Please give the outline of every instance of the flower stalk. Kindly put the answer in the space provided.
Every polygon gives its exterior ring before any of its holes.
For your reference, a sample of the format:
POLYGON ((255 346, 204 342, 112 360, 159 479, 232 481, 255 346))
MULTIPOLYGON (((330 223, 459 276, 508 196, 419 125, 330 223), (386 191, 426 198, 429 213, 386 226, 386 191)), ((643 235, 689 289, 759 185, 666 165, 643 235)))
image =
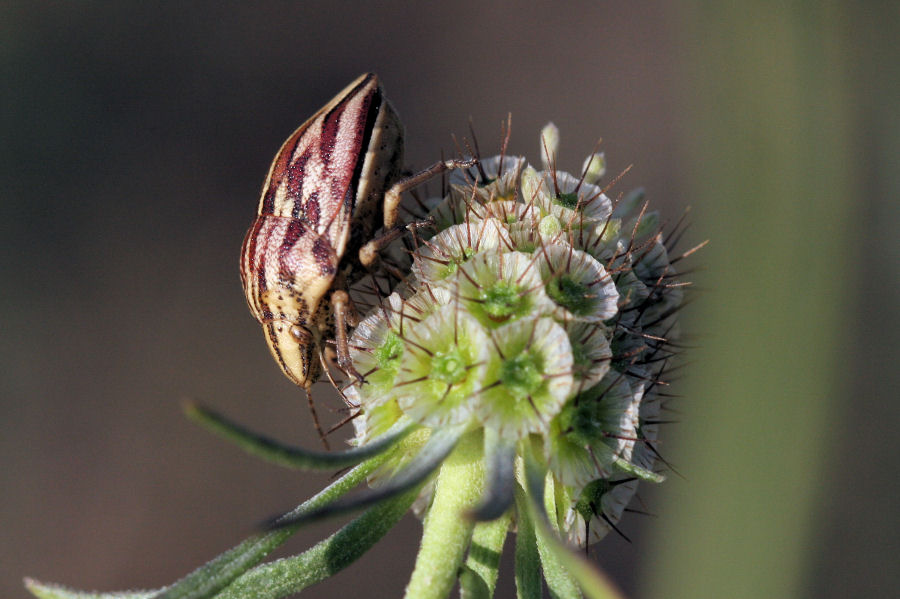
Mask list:
POLYGON ((433 502, 424 520, 423 535, 415 566, 405 594, 406 599, 441 599, 448 596, 456 580, 458 570, 469 546, 474 524, 473 520, 460 516, 478 500, 483 492, 485 474, 481 436, 481 431, 473 431, 466 434, 441 467, 435 486, 433 502))

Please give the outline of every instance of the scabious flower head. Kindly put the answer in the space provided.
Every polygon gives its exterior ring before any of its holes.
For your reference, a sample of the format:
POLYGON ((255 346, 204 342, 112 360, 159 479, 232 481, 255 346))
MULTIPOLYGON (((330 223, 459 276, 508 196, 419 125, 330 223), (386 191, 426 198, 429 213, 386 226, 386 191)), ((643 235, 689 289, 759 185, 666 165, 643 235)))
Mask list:
POLYGON ((517 461, 534 446, 560 501, 557 525, 570 541, 581 545, 596 541, 614 527, 641 479, 658 482, 656 440, 661 378, 671 350, 682 293, 666 247, 658 215, 645 209, 642 190, 612 200, 600 184, 607 168, 603 153, 589 154, 580 173, 571 174, 556 167, 559 131, 550 124, 541 133, 542 170, 533 169, 523 157, 497 156, 452 173, 444 197, 427 200, 435 231, 416 233, 412 270, 401 296, 391 295, 360 324, 353 337, 355 366, 365 379, 350 386, 358 402, 357 436, 361 444, 406 417, 427 427, 458 426, 515 442, 517 461), (397 323, 406 303, 428 301, 422 290, 440 290, 439 308, 427 318, 408 318, 400 332, 397 323), (373 317, 386 332, 370 332, 373 317))

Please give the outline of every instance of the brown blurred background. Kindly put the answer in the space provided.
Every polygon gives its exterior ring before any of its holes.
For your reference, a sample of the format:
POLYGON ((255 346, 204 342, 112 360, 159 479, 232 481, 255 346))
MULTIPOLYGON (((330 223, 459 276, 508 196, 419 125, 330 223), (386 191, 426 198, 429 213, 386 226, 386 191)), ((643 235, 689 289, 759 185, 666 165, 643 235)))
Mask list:
MULTIPOLYGON (((4 2, 0 7, 0 63, 3 85, 0 178, 0 411, 0 597, 24 597, 22 575, 89 589, 151 588, 166 584, 240 540, 261 518, 293 505, 327 483, 328 476, 292 473, 256 461, 185 422, 178 408, 182 398, 202 398, 242 421, 292 442, 316 446, 302 396, 277 370, 243 301, 236 258, 270 160, 281 142, 298 124, 362 71, 377 71, 407 127, 407 162, 421 167, 452 148, 450 133, 464 135, 471 115, 486 155, 495 150, 502 119, 513 113, 512 150, 538 161, 537 130, 550 119, 562 130, 561 165, 575 171, 600 136, 613 174, 634 163, 619 189, 644 186, 654 206, 673 218, 692 206, 689 242, 713 241, 693 262, 699 290, 682 326, 695 349, 676 388, 684 397, 663 449, 684 475, 640 495, 656 519, 629 514, 621 526, 633 543, 611 536, 596 550, 599 562, 633 597, 883 597, 900 587, 898 571, 898 332, 898 201, 900 197, 900 5, 893 3, 719 3, 459 2, 446 3, 358 2, 153 3, 4 2)), ((410 516, 366 557, 339 576, 307 591, 313 597, 395 597, 401 593, 413 563, 420 524, 410 516)), ((300 533, 282 553, 299 552, 338 525, 331 522, 300 533)), ((514 597, 510 559, 505 560, 499 597, 514 597)))

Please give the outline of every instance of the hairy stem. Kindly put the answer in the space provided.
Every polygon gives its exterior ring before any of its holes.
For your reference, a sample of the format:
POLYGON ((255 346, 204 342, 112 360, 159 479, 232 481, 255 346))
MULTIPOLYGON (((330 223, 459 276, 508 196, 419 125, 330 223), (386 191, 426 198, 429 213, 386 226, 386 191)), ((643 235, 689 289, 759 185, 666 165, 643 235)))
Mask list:
POLYGON ((436 482, 433 502, 424 522, 424 532, 414 571, 406 590, 406 599, 442 599, 448 596, 455 583, 459 569, 472 535, 473 522, 462 515, 480 499, 484 486, 484 470, 481 431, 465 434, 441 468, 436 482))

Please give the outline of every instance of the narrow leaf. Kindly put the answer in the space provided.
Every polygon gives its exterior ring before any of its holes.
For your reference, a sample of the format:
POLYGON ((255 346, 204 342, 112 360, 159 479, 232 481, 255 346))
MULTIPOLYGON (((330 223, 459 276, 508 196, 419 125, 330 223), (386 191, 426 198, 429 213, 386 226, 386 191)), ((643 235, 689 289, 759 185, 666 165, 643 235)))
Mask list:
POLYGON ((625 599, 624 596, 610 579, 599 571, 593 564, 567 546, 552 530, 544 510, 543 487, 546 472, 536 461, 530 453, 526 453, 525 476, 528 488, 527 509, 531 516, 534 526, 538 549, 553 557, 548 562, 553 569, 555 562, 577 581, 584 593, 591 599, 625 599))
POLYGON ((502 438, 495 429, 486 428, 484 434, 486 469, 486 483, 487 487, 479 505, 470 512, 470 517, 477 521, 487 521, 496 519, 503 515, 513 502, 515 475, 515 440, 502 438))
POLYGON ((320 452, 284 445, 277 441, 254 432, 232 421, 219 413, 193 402, 184 404, 184 411, 187 417, 209 430, 228 440, 233 442, 250 454, 280 465, 297 469, 333 469, 353 466, 368 458, 385 451, 401 440, 412 431, 415 425, 404 419, 395 424, 392 428, 379 438, 363 446, 340 452, 320 452))
MULTIPOLYGON (((525 445, 524 459, 525 489, 528 498, 538 506, 545 505, 544 493, 547 469, 538 462, 533 453, 533 448, 525 445)), ((543 513, 542 506, 539 513, 543 513)))
POLYGON ((316 509, 297 513, 292 512, 269 521, 265 526, 274 529, 293 526, 347 513, 364 508, 402 493, 424 481, 443 461, 455 447, 464 430, 460 427, 433 430, 431 436, 419 452, 405 467, 379 487, 363 491, 352 497, 343 498, 316 509))
MULTIPOLYGON (((157 595, 154 599, 200 599, 212 596, 246 571, 259 563, 268 554, 287 540, 300 527, 297 525, 255 535, 195 570, 157 595)), ((343 495, 363 481, 373 471, 388 459, 390 453, 379 455, 361 464, 345 474, 339 479, 293 510, 291 514, 300 514, 317 509, 343 495)))
POLYGON ((502 550, 512 519, 512 514, 508 510, 503 516, 489 522, 481 522, 475 525, 465 566, 465 576, 460 577, 461 599, 467 599, 482 596, 478 593, 486 592, 487 597, 493 596, 497 581, 502 550), (473 576, 480 580, 475 581, 473 576))
POLYGON ((158 592, 158 590, 116 592, 108 593, 84 592, 71 589, 58 585, 45 583, 29 578, 24 578, 24 584, 28 590, 36 597, 40 599, 148 599, 158 592))
MULTIPOLYGON (((536 528, 536 542, 545 580, 552 599, 582 599, 582 594, 577 584, 566 568, 560 561, 552 549, 547 546, 546 535, 542 534, 541 528, 536 528)), ((545 475, 544 504, 545 514, 557 514, 555 486, 552 477, 545 475)), ((549 521, 548 533, 555 536, 559 534, 556 524, 556 517, 549 521)))
POLYGON ((459 577, 460 599, 491 599, 492 594, 486 583, 482 577, 474 571, 465 563, 461 569, 459 577))
POLYGON ((541 572, 540 559, 537 551, 534 524, 530 514, 524 492, 517 484, 515 496, 517 519, 517 528, 515 554, 515 575, 517 594, 517 599, 541 599, 542 595, 541 572))
POLYGON ((591 599, 625 599, 625 597, 617 587, 614 582, 601 572, 592 564, 567 546, 546 527, 546 523, 537 523, 536 528, 539 546, 543 545, 578 583, 584 593, 591 599))
POLYGON ((410 507, 420 489, 420 485, 414 485, 407 491, 375 506, 328 538, 301 554, 259 566, 241 576, 217 595, 215 599, 278 599, 298 592, 338 572, 356 560, 385 535, 402 517, 410 507))

